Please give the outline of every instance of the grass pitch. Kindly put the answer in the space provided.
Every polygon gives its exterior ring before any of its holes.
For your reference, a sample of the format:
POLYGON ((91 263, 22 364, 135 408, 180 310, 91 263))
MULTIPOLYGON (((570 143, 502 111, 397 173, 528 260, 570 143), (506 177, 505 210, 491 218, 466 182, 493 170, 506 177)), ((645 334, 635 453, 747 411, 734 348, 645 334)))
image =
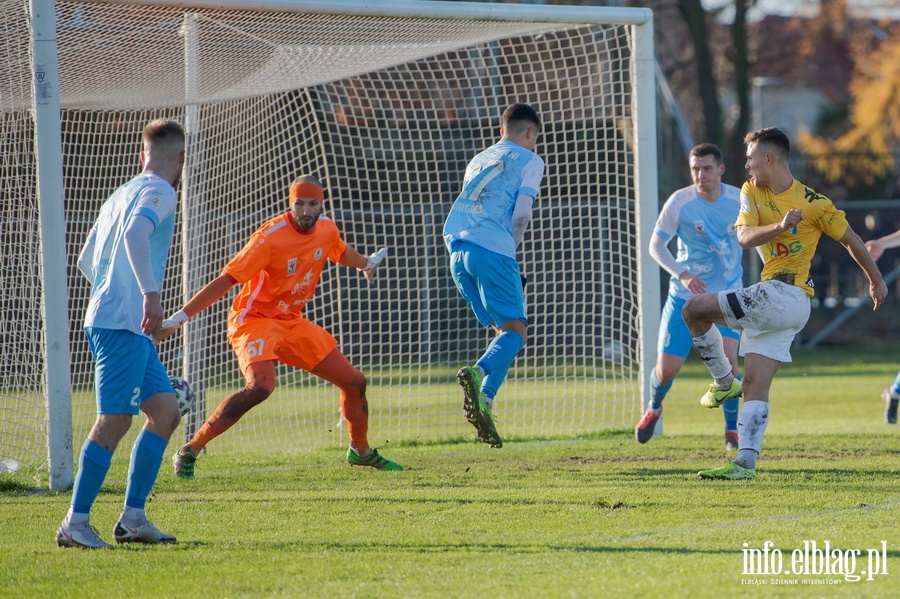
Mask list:
MULTIPOLYGON (((879 393, 895 376, 899 351, 824 351, 795 354, 795 363, 784 365, 773 386, 771 416, 756 481, 698 481, 696 471, 719 465, 728 457, 723 448, 720 412, 699 408, 698 398, 707 383, 701 365, 691 360, 666 401, 665 436, 639 446, 628 431, 614 431, 581 438, 511 440, 499 451, 471 440, 463 443, 382 446, 379 450, 407 468, 391 474, 347 466, 340 448, 301 453, 210 452, 198 461, 196 481, 175 481, 167 461, 147 510, 152 520, 179 538, 178 545, 163 547, 126 546, 106 552, 56 548, 53 535, 68 506, 70 493, 35 493, 0 477, 0 596, 7 597, 453 597, 897 597, 900 590, 900 428, 884 424, 879 393)), ((92 514, 92 521, 107 541, 123 500, 127 459, 118 456, 92 514)))

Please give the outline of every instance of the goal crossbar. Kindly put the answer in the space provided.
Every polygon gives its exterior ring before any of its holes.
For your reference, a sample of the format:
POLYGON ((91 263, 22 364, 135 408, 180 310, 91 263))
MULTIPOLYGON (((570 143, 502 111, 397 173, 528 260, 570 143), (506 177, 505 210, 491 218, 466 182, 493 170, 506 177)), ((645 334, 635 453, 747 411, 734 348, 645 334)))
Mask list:
MULTIPOLYGON (((625 425, 639 413, 652 366, 659 313, 659 271, 646 250, 657 210, 655 98, 652 13, 649 9, 424 1, 366 2, 121 0, 66 2, 31 0, 31 15, 56 15, 56 32, 45 26, 6 37, 11 79, 0 98, 1 133, 23 149, 1 164, 3 182, 24 182, 20 192, 9 184, 11 204, 36 217, 2 216, 42 242, 40 260, 4 230, 3 272, 22 263, 35 270, 9 305, 32 323, 27 297, 39 298, 45 329, 10 330, 0 321, 4 363, 15 361, 17 376, 5 381, 0 403, 0 465, 16 463, 57 490, 72 485, 73 439, 83 438, 94 416, 91 361, 80 330, 88 290, 74 263, 102 199, 133 174, 140 129, 148 118, 175 117, 185 123, 188 141, 179 230, 164 290, 166 309, 175 309, 223 266, 258 224, 271 214, 287 181, 300 172, 314 172, 326 181, 330 212, 350 245, 366 251, 383 244, 392 248, 380 285, 369 289, 337 266, 324 275, 307 315, 333 332, 352 361, 369 376, 375 441, 458 438, 469 432, 460 417, 451 374, 460 362, 474 359, 487 342, 448 278, 439 230, 469 157, 495 140, 498 115, 509 102, 529 101, 546 121, 539 151, 549 166, 522 260, 530 279, 527 296, 535 321, 525 354, 518 359, 498 403, 508 434, 523 436, 569 434, 625 425), (42 379, 43 423, 35 397, 35 379, 42 379), (45 459, 33 447, 33 433, 44 434, 45 459), (40 356, 18 356, 33 345, 41 347, 40 356), (33 55, 21 54, 21 39, 27 39, 33 55), (20 178, 31 166, 39 177, 20 178)), ((283 371, 277 394, 222 440, 220 447, 313 447, 345 442, 332 391, 302 373, 283 371)), ((227 300, 185 326, 184 337, 159 347, 165 364, 194 382, 199 398, 185 425, 189 435, 224 394, 243 385, 223 332, 227 300)), ((0 0, 4 8, 21 11, 18 1, 0 0)), ((10 20, 16 25, 30 22, 24 13, 10 20)))

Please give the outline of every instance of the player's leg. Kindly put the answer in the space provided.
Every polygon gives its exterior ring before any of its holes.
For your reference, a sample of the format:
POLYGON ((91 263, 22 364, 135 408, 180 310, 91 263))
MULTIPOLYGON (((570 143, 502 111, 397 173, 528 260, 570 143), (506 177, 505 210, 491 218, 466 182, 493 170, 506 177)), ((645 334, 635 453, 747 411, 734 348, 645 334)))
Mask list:
POLYGON ((303 318, 293 322, 289 329, 285 331, 277 352, 279 361, 307 371, 335 385, 340 391, 341 412, 347 423, 350 440, 347 457, 348 462, 352 465, 370 466, 382 470, 403 470, 400 465, 384 458, 368 444, 369 411, 366 393, 367 383, 365 375, 353 366, 337 347, 337 340, 327 331, 307 319, 303 318))
POLYGON ((350 439, 350 445, 346 458, 351 465, 368 466, 387 471, 402 470, 402 466, 381 456, 376 449, 370 447, 367 436, 369 419, 369 413, 366 392, 367 383, 364 374, 351 365, 339 349, 334 348, 321 362, 311 369, 311 373, 332 383, 340 390, 340 401, 342 414, 347 422, 350 439))
POLYGON ((180 448, 173 458, 173 464, 176 477, 190 479, 194 477, 195 462, 201 451, 214 439, 223 434, 233 426, 251 409, 266 400, 274 391, 276 384, 276 369, 274 360, 248 363, 244 372, 246 384, 242 389, 226 397, 206 420, 190 441, 180 448))
POLYGON ((773 378, 781 366, 781 361, 756 353, 746 353, 745 358, 744 401, 738 421, 739 436, 740 440, 738 453, 734 461, 740 466, 750 469, 755 468, 757 457, 761 450, 763 437, 768 423, 769 409, 769 394, 773 378))
MULTIPOLYGON (((725 401, 722 405, 723 415, 725 426, 725 449, 730 450, 737 450, 739 445, 737 423, 740 406, 740 398, 735 397, 725 401)), ((720 333, 722 334, 724 350, 732 367, 732 374, 738 379, 742 379, 739 371, 738 352, 740 340, 740 332, 724 327, 720 327, 720 333)))
POLYGON ((489 346, 487 350, 476 363, 485 374, 481 386, 488 408, 492 409, 493 401, 506 377, 514 359, 524 346, 527 340, 527 328, 523 321, 515 319, 504 322, 499 328, 498 334, 489 346))
POLYGON ((276 350, 290 324, 268 319, 256 319, 234 328, 229 321, 229 339, 245 379, 245 386, 240 390, 228 396, 221 402, 188 443, 181 447, 172 458, 175 477, 186 479, 194 478, 195 462, 200 453, 211 441, 231 428, 251 409, 266 400, 273 392, 277 383, 275 363, 278 358, 276 350))
POLYGON ((78 471, 75 478, 70 508, 57 534, 57 545, 69 547, 108 548, 113 547, 101 540, 94 527, 90 525, 90 511, 98 495, 110 467, 113 452, 131 426, 133 415, 137 414, 144 371, 135 364, 141 364, 141 352, 146 352, 146 339, 130 332, 95 328, 90 328, 86 331, 90 348, 95 361, 95 384, 98 414, 94 424, 80 452, 78 471))
POLYGON ((745 353, 744 403, 738 419, 739 439, 739 450, 733 462, 719 468, 699 472, 698 476, 703 479, 724 479, 729 480, 756 478, 756 461, 761 450, 763 437, 769 421, 769 392, 773 378, 780 367, 781 362, 772 358, 754 353, 745 353))
POLYGON ((155 484, 171 434, 177 429, 181 416, 168 376, 155 349, 151 344, 150 355, 142 388, 143 398, 139 407, 147 419, 142 429, 136 437, 131 456, 127 482, 124 510, 114 528, 114 537, 118 543, 136 542, 143 543, 176 543, 175 536, 160 531, 147 518, 145 511, 146 500, 155 484))
POLYGON ((475 427, 481 440, 497 448, 502 447, 502 441, 496 431, 493 413, 493 401, 502 384, 515 357, 524 346, 527 338, 527 320, 525 313, 523 284, 517 261, 512 258, 494 253, 474 245, 461 243, 451 255, 451 273, 461 294, 471 306, 480 323, 486 326, 499 322, 498 335, 474 365, 464 367, 457 373, 457 379, 464 392, 463 410, 467 420, 475 427))
POLYGON ((368 454, 370 450, 367 436, 368 428, 368 405, 366 393, 367 383, 365 375, 353 366, 349 362, 339 349, 335 348, 317 365, 311 369, 311 373, 335 385, 340 391, 340 400, 341 412, 347 423, 350 440, 350 447, 358 454, 368 454))
POLYGON ((898 404, 900 401, 900 373, 899 371, 892 384, 884 390, 881 397, 885 403, 885 421, 890 424, 896 424, 897 420, 898 404))
POLYGON ((657 352, 657 361, 651 373, 649 396, 649 402, 640 420, 635 427, 635 438, 640 443, 646 443, 653 437, 658 422, 663 410, 663 402, 692 347, 692 340, 681 314, 685 300, 669 295, 662 310, 658 335, 657 352))
POLYGON ((647 443, 654 435, 659 420, 663 412, 663 402, 684 362, 684 358, 666 353, 658 353, 655 368, 651 371, 650 390, 650 400, 641 418, 635 427, 635 439, 640 443, 647 443))
POLYGON ((757 458, 761 450, 763 436, 769 420, 769 396, 772 380, 783 362, 791 362, 790 347, 795 337, 805 325, 809 316, 810 306, 808 297, 803 289, 778 282, 765 282, 747 289, 752 295, 742 298, 740 302, 746 309, 741 317, 743 328, 740 351, 744 356, 744 402, 738 419, 739 439, 739 449, 734 462, 722 468, 698 473, 701 478, 716 478, 727 479, 754 478, 757 458))
MULTIPOLYGON (((712 408, 719 407, 724 401, 741 395, 741 382, 732 373, 732 366, 725 352, 722 334, 716 324, 727 325, 725 312, 732 310, 728 294, 734 297, 734 292, 723 292, 698 295, 688 299, 682 311, 683 318, 691 334, 694 346, 715 381, 701 399, 701 405, 712 408)), ((736 322, 737 318, 731 318, 732 323, 736 322)))

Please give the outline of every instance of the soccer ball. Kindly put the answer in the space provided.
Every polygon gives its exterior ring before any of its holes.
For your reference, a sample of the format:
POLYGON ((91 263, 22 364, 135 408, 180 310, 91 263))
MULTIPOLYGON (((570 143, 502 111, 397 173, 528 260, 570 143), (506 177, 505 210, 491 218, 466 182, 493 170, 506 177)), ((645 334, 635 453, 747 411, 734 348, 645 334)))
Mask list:
POLYGON ((194 391, 188 382, 183 378, 179 376, 170 376, 170 382, 173 388, 181 415, 184 416, 191 410, 195 397, 194 391))

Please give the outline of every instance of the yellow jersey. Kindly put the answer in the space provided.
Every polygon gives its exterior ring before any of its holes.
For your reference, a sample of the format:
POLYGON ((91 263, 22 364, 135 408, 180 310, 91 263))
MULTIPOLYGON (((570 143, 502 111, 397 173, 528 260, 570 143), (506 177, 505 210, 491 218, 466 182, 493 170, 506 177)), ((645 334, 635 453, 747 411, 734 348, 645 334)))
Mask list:
POLYGON ((764 264, 760 280, 779 280, 803 288, 810 297, 814 296, 813 285, 809 272, 819 239, 823 233, 836 240, 840 239, 849 227, 844 211, 837 209, 831 200, 794 179, 792 185, 787 191, 776 195, 768 187, 758 187, 751 181, 745 182, 741 189, 740 211, 735 226, 765 226, 781 222, 785 214, 792 209, 801 209, 804 218, 794 227, 781 233, 762 247, 764 264))

